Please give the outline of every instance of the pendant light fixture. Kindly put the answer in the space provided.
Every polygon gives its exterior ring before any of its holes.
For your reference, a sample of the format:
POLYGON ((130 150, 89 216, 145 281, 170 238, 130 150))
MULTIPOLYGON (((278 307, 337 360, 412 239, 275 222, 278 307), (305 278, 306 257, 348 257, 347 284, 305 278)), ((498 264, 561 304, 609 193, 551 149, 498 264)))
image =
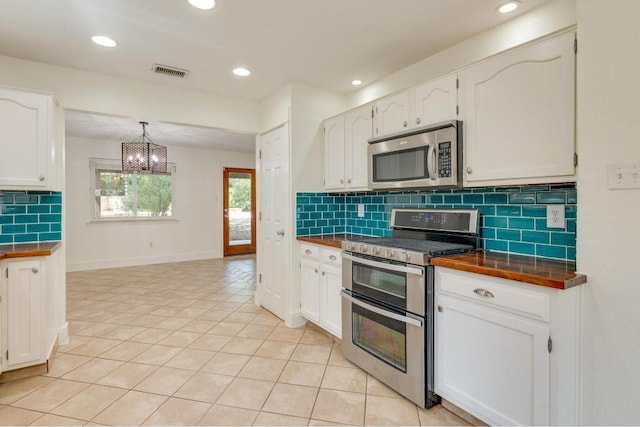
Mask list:
POLYGON ((122 172, 128 172, 167 173, 167 147, 153 143, 149 138, 146 130, 147 122, 139 122, 142 126, 143 132, 141 136, 130 142, 122 142, 122 172))

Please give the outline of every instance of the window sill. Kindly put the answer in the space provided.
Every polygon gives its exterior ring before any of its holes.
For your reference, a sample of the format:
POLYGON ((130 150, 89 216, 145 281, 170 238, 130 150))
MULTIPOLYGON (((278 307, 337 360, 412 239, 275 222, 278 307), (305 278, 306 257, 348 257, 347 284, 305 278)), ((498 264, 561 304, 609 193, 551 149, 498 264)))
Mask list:
POLYGON ((93 219, 85 223, 88 224, 109 224, 132 223, 175 223, 180 222, 179 219, 174 217, 170 218, 164 218, 160 217, 156 218, 150 218, 111 218, 97 219, 93 219))

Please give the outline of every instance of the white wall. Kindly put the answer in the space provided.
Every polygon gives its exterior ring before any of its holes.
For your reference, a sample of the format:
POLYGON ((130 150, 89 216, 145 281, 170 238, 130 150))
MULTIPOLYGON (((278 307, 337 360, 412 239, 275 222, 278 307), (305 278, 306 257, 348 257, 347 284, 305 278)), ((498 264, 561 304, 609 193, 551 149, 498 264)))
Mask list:
POLYGON ((222 208, 223 202, 222 183, 223 167, 255 168, 254 153, 220 151, 180 146, 168 146, 169 161, 176 164, 175 187, 175 213, 178 221, 144 222, 89 223, 91 210, 89 158, 120 159, 120 141, 108 141, 74 138, 66 138, 66 191, 64 195, 66 203, 65 227, 67 242, 67 267, 69 271, 207 258, 218 258, 223 256, 222 208), (153 247, 149 248, 149 242, 153 242, 153 247))
POLYGON ((588 283, 584 288, 583 320, 584 324, 583 351, 583 424, 592 425, 640 425, 640 284, 638 280, 638 259, 640 190, 608 190, 606 165, 620 163, 640 163, 640 82, 640 25, 640 2, 628 0, 578 0, 577 5, 579 49, 578 53, 577 128, 579 157, 577 255, 578 269, 588 275, 588 283))
POLYGON ((409 87, 452 72, 506 50, 575 25, 576 21, 575 10, 575 0, 554 0, 509 21, 497 27, 490 29, 377 81, 355 92, 349 96, 347 102, 350 109, 389 94, 405 89, 409 87))
POLYGON ((252 102, 191 90, 139 81, 8 57, 0 55, 0 85, 43 91, 54 93, 63 108, 129 117, 140 119, 210 127, 253 133, 260 131, 260 104, 252 102))

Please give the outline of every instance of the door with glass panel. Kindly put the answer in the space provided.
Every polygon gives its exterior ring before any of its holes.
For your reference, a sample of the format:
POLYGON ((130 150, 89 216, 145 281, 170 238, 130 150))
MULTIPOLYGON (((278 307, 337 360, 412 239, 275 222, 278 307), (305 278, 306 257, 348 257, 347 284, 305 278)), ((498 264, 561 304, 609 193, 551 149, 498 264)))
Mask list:
POLYGON ((224 255, 250 254, 256 252, 255 173, 255 169, 231 168, 224 168, 223 186, 224 190, 224 208, 223 221, 224 255))

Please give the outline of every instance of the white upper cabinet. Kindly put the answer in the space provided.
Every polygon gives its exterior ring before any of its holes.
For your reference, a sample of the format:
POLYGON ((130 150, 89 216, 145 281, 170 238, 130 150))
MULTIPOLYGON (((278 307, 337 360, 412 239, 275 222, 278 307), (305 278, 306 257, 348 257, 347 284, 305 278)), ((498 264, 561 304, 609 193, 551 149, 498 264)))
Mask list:
POLYGON ((371 105, 366 105, 345 114, 345 136, 346 140, 345 161, 346 189, 351 190, 366 190, 368 185, 368 156, 367 152, 368 140, 372 138, 372 132, 373 122, 371 105))
POLYGON ((0 88, 0 159, 0 188, 25 189, 45 189, 55 185, 55 172, 54 167, 55 153, 54 149, 56 133, 55 122, 55 99, 50 95, 22 91, 6 88, 0 88))
POLYGON ((575 70, 574 33, 570 33, 513 51, 471 67, 461 74, 465 100, 464 129, 464 152, 465 164, 464 185, 471 186, 563 182, 575 180, 575 70))
POLYGON ((416 127, 429 125, 456 119, 458 112, 458 104, 457 75, 453 74, 421 85, 412 90, 413 120, 412 125, 416 127))
POLYGON ((410 91, 408 90, 403 92, 383 98, 377 101, 375 105, 375 129, 374 136, 377 137, 402 131, 411 128, 411 100, 410 91))
POLYGON ((343 115, 330 119, 325 122, 325 190, 341 190, 345 188, 345 117, 343 115))
POLYGON ((330 191, 347 191, 366 190, 368 185, 367 150, 368 141, 372 136, 372 105, 366 105, 329 120, 325 121, 325 190, 330 191))

